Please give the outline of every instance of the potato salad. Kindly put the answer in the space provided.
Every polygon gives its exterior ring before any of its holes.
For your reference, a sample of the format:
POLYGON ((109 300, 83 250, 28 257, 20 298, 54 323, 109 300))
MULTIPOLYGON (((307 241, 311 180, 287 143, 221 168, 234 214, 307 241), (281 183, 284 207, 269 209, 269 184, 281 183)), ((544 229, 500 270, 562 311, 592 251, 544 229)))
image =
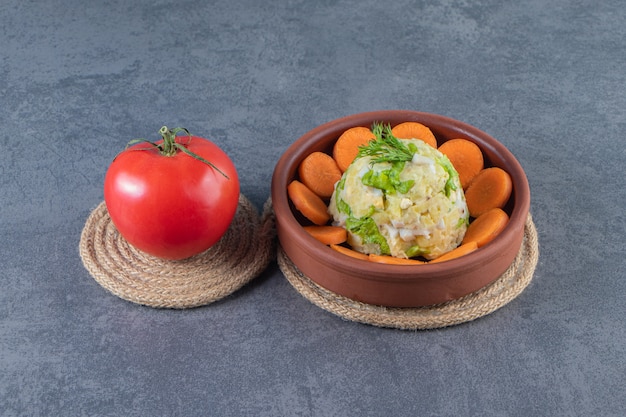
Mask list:
POLYGON ((334 225, 344 227, 348 233, 348 243, 358 252, 389 255, 401 258, 422 257, 431 260, 455 248, 461 243, 469 223, 469 214, 458 174, 447 157, 436 149, 418 139, 397 139, 391 133, 391 127, 376 124, 373 129, 376 138, 360 149, 357 157, 343 174, 331 197, 328 212, 332 216, 334 225))

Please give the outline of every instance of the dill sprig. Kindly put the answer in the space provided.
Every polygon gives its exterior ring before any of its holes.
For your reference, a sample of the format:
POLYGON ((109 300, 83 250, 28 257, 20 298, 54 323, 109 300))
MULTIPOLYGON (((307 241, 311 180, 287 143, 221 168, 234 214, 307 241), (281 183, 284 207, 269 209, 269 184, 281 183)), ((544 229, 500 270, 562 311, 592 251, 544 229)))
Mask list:
POLYGON ((392 163, 397 162, 404 162, 411 161, 417 149, 414 145, 410 143, 406 145, 392 134, 392 130, 390 124, 384 125, 381 123, 373 123, 372 130, 376 138, 372 140, 366 145, 359 147, 359 151, 357 157, 368 156, 372 157, 372 163, 388 162, 392 163))

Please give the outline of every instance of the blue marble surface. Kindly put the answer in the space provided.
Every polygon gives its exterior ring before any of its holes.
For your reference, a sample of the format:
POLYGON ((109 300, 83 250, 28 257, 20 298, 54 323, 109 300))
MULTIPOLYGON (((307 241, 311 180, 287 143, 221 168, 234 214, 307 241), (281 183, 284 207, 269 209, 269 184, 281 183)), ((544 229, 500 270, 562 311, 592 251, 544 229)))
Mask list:
POLYGON ((626 155, 626 9, 621 1, 409 1, 280 0, 152 1, 4 0, 0 11, 0 224, 0 416, 524 416, 623 416, 626 411, 626 304, 624 159, 626 155), (269 195, 272 170, 280 154, 302 134, 321 123, 356 112, 397 108, 439 113, 474 125, 500 140, 517 156, 527 172, 532 194, 531 210, 539 235, 541 254, 533 282, 516 300, 487 317, 451 328, 414 332, 385 329, 345 321, 312 305, 291 287, 275 264, 243 289, 211 306, 181 311, 144 308, 109 294, 85 271, 78 254, 79 236, 88 214, 103 198, 102 183, 108 164, 132 137, 155 137, 161 125, 183 126, 218 143, 232 158, 240 172, 242 192, 260 209, 269 195))

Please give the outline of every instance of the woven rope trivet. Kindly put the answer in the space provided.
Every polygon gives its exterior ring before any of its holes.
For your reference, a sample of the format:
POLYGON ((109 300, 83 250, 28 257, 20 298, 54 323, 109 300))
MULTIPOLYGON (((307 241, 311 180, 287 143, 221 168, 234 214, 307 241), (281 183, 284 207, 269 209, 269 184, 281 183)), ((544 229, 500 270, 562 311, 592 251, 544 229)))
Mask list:
POLYGON ((394 308, 371 305, 350 299, 330 291, 316 284, 303 274, 291 261, 279 246, 277 264, 287 279, 297 291, 315 305, 346 320, 358 322, 375 326, 411 330, 432 329, 450 326, 470 321, 489 314, 505 305, 518 296, 531 282, 537 263, 539 254, 537 233, 530 213, 526 220, 522 247, 511 265, 496 281, 477 291, 461 298, 440 304, 416 308, 394 308))
POLYGON ((82 231, 79 247, 80 255, 85 267, 100 285, 115 295, 128 301, 157 308, 190 308, 208 304, 232 294, 261 273, 275 256, 275 236, 273 212, 267 202, 261 217, 251 203, 242 193, 234 219, 224 236, 213 246, 203 253, 182 261, 169 261, 151 256, 131 246, 119 233, 111 221, 104 202, 100 203, 90 214, 82 231))

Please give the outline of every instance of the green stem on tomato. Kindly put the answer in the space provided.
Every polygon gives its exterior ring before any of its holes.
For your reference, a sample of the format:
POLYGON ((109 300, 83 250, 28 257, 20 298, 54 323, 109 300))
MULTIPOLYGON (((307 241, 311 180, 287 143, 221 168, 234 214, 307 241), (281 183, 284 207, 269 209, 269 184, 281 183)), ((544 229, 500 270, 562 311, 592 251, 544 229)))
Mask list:
POLYGON ((189 138, 191 140, 191 135, 189 131, 185 128, 180 128, 168 129, 167 126, 163 126, 159 131, 163 139, 163 142, 160 148, 161 154, 165 156, 174 156, 180 148, 180 144, 176 142, 176 137, 179 132, 184 132, 189 138))
POLYGON ((184 128, 178 128, 170 129, 166 126, 162 126, 159 131, 163 139, 163 143, 159 144, 143 139, 134 139, 127 144, 127 148, 131 145, 142 142, 150 144, 152 148, 136 148, 136 150, 144 150, 156 148, 162 156, 170 157, 176 155, 177 152, 180 151, 210 166, 226 178, 229 179, 227 175, 208 160, 190 150, 182 144, 176 141, 176 137, 179 132, 184 132, 189 138, 187 144, 191 141, 192 136, 188 129, 184 128))
POLYGON ((160 151, 162 155, 167 156, 172 156, 176 154, 176 149, 174 145, 176 136, 174 132, 168 129, 167 126, 163 126, 159 131, 163 139, 163 143, 160 151))

